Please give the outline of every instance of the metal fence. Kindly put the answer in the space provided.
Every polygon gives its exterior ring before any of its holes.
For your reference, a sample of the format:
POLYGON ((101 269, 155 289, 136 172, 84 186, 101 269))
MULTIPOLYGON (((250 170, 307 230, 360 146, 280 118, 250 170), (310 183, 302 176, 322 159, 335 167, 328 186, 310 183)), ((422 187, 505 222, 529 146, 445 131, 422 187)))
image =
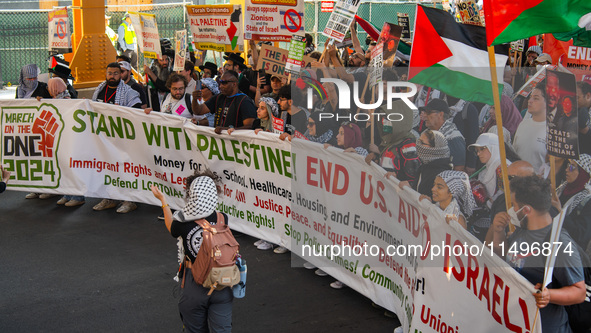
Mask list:
MULTIPOLYGON (((45 73, 49 53, 47 49, 48 41, 47 10, 0 10, 0 24, 3 32, 0 36, 0 81, 9 82, 17 84, 21 67, 27 64, 36 63, 45 73)), ((381 29, 384 22, 397 23, 397 13, 409 13, 411 30, 414 25, 416 2, 363 2, 359 8, 358 15, 381 29)), ((173 38, 176 30, 188 29, 183 3, 174 3, 170 4, 148 4, 143 11, 141 5, 134 5, 134 10, 140 9, 140 11, 156 15, 160 36, 164 38, 173 38)), ((331 13, 324 13, 320 11, 321 0, 306 0, 305 5, 305 30, 313 34, 317 45, 322 45, 327 38, 321 33, 327 23, 331 13)), ((116 5, 118 6, 107 6, 107 14, 111 16, 110 27, 116 31, 121 22, 126 6, 116 5)), ((358 36, 362 44, 367 35, 362 29, 358 29, 358 36)), ((435 6, 437 3, 428 3, 427 5, 435 6)), ((185 2, 191 4, 190 0, 185 2)))

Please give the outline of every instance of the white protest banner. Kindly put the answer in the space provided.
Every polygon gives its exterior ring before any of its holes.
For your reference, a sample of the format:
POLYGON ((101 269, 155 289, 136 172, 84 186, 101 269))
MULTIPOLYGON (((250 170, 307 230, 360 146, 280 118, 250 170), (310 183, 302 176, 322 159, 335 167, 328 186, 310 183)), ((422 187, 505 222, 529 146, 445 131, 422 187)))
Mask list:
POLYGON ((361 156, 302 140, 280 141, 277 134, 247 131, 216 135, 212 129, 196 126, 185 118, 159 113, 145 114, 140 110, 84 100, 21 100, 0 101, 1 162, 12 174, 7 189, 121 199, 158 205, 150 190, 150 184, 163 190, 174 210, 184 207, 184 179, 196 170, 211 168, 223 180, 221 200, 217 208, 230 216, 232 228, 286 247, 377 303, 397 313, 405 331, 440 332, 468 332, 479 326, 495 332, 540 332, 540 327, 531 327, 536 303, 531 293, 534 287, 501 259, 488 255, 487 248, 462 229, 446 224, 442 211, 430 203, 418 201, 418 193, 408 189, 400 190, 395 181, 384 179, 384 170, 373 164, 369 167, 361 156), (482 249, 480 257, 463 251, 445 256, 441 246, 461 244, 470 251, 475 247, 482 249))
POLYGON ((294 34, 291 41, 289 49, 288 57, 285 70, 291 73, 299 73, 304 64, 303 59, 306 44, 304 35, 296 35, 294 34))
POLYGON ((153 14, 130 12, 130 16, 138 41, 139 52, 143 54, 145 58, 151 58, 153 59, 160 58, 162 55, 160 43, 160 39, 155 15, 153 14))
POLYGON ((342 42, 358 10, 361 0, 337 0, 334 9, 325 28, 322 33, 329 38, 333 38, 338 42, 342 42))
POLYGON ((244 45, 242 17, 242 10, 240 5, 188 5, 186 7, 189 18, 190 27, 193 40, 197 49, 206 50, 211 50, 221 52, 244 52, 244 45))
POLYGON ((174 66, 173 70, 176 71, 184 70, 184 66, 186 55, 187 43, 186 30, 175 31, 175 53, 174 66))
POLYGON ((480 13, 477 6, 475 2, 471 0, 467 1, 459 2, 456 4, 460 18, 460 21, 465 24, 477 25, 478 26, 483 26, 483 22, 481 19, 480 13))
POLYGON ((244 38, 248 40, 255 40, 281 42, 290 42, 293 34, 304 33, 304 0, 246 0, 245 4, 246 8, 245 14, 244 33, 244 38))
MULTIPOLYGON (((289 74, 286 70, 286 65, 288 61, 289 57, 289 51, 284 49, 279 48, 265 44, 263 44, 260 51, 257 66, 258 69, 264 70, 266 74, 275 75, 279 76, 283 78, 287 78, 289 74)), ((312 61, 316 61, 314 59, 308 56, 303 56, 301 63, 301 68, 303 68, 312 61)))
POLYGON ((48 47, 49 51, 54 51, 60 53, 68 53, 72 52, 71 36, 68 16, 67 7, 58 9, 48 12, 48 47))

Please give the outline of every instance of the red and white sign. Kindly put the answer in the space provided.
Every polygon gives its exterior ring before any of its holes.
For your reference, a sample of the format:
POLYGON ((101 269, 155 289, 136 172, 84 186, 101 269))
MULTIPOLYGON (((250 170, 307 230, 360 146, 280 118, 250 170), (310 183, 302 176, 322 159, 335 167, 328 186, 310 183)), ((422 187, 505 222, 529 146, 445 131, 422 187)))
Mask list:
POLYGON ((334 8, 334 2, 332 1, 322 1, 321 4, 321 12, 333 12, 334 8))
POLYGON ((244 39, 251 40, 255 40, 281 42, 290 42, 292 35, 299 32, 304 33, 304 0, 246 0, 245 7, 244 39))
POLYGON ((48 13, 48 39, 49 43, 48 48, 51 51, 55 51, 61 53, 69 53, 72 49, 68 16, 67 7, 54 10, 48 13))

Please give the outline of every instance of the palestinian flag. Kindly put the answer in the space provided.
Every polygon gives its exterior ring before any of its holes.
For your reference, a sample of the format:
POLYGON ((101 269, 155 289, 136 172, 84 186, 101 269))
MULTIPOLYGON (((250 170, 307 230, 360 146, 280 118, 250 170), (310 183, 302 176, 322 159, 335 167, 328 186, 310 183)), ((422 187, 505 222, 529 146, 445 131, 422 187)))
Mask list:
POLYGON ((586 26, 591 18, 591 1, 585 0, 484 0, 484 9, 486 26, 488 34, 487 39, 487 45, 495 45, 517 40, 544 33, 565 33, 569 32, 574 35, 586 26))
MULTIPOLYGON (((452 96, 469 101, 482 102, 488 104, 493 104, 493 97, 490 70, 486 42, 486 33, 484 27, 456 23, 453 17, 446 11, 418 5, 416 10, 414 37, 412 45, 409 73, 410 81, 440 90, 452 96)), ((502 92, 503 72, 508 56, 508 46, 496 46, 495 50, 496 56, 496 71, 499 82, 498 89, 502 92)))
POLYGON ((357 15, 355 15, 355 20, 366 32, 374 41, 378 40, 380 34, 380 30, 374 25, 370 22, 362 18, 357 15))
POLYGON ((404 61, 409 61, 410 59, 411 49, 411 45, 401 40, 400 39, 398 46, 396 54, 397 57, 404 61))
POLYGON ((553 35, 556 39, 567 42, 573 39, 573 46, 587 47, 591 47, 591 26, 586 28, 578 28, 570 32, 562 33, 554 33, 553 35))

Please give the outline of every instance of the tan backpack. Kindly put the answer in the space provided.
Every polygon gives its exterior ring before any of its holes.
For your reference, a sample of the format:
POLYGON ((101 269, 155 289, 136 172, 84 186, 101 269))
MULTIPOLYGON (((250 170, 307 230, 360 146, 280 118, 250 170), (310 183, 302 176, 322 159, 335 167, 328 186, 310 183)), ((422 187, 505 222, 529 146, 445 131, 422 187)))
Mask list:
POLYGON ((240 282, 240 273, 239 269, 236 265, 236 259, 239 253, 239 245, 232 234, 230 229, 224 222, 224 217, 219 211, 217 214, 217 222, 214 226, 204 219, 202 219, 194 222, 203 228, 202 236, 203 240, 199 251, 191 269, 195 281, 206 288, 210 288, 209 295, 215 290, 220 290, 226 287, 232 287, 240 282))

